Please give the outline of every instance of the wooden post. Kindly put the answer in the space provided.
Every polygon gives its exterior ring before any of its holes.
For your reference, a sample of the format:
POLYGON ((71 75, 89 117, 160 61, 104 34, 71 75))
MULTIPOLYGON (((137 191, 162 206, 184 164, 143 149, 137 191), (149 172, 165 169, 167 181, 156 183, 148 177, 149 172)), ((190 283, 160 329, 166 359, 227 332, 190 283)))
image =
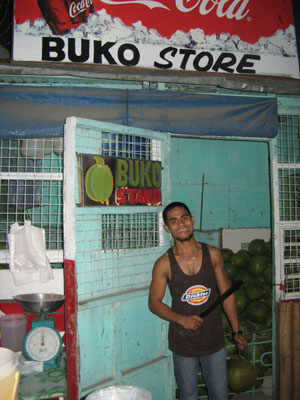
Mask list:
POLYGON ((292 341, 293 363, 293 395, 292 400, 300 400, 300 303, 294 302, 292 308, 292 341))
POLYGON ((292 302, 280 302, 279 323, 279 347, 280 369, 280 400, 292 400, 292 302))

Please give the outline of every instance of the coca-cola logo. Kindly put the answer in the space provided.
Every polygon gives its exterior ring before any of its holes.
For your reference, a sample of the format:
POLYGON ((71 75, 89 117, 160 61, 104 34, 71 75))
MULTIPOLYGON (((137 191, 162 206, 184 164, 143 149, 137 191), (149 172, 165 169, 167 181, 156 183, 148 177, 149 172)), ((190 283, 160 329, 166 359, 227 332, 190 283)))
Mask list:
POLYGON ((104 3, 112 5, 116 5, 135 4, 140 4, 145 6, 151 9, 158 8, 164 8, 168 10, 170 10, 169 8, 160 1, 150 0, 99 0, 102 1, 104 3))
POLYGON ((104 8, 108 14, 114 17, 119 17, 127 26, 135 23, 141 21, 143 25, 149 29, 155 29, 164 37, 169 38, 177 31, 189 32, 190 30, 200 28, 206 35, 221 34, 226 33, 239 36, 241 40, 254 44, 258 41, 260 37, 271 37, 278 29, 285 29, 289 26, 294 24, 291 0, 289 1, 277 0, 95 0, 94 5, 95 11, 104 8))
POLYGON ((82 0, 75 2, 75 1, 70 4, 69 10, 69 14, 71 18, 73 18, 77 16, 79 14, 83 12, 85 12, 85 10, 89 9, 89 7, 93 4, 93 0, 82 0))
POLYGON ((196 0, 192 6, 189 5, 190 1, 188 0, 175 0, 175 3, 178 10, 182 12, 190 12, 194 10, 194 9, 198 9, 200 15, 207 15, 214 11, 219 19, 220 18, 226 17, 230 19, 236 18, 234 19, 240 20, 244 18, 248 14, 249 10, 247 7, 249 0, 196 0))
MULTIPOLYGON (((234 19, 241 20, 248 14, 249 10, 248 6, 249 0, 194 0, 191 5, 191 0, 175 0, 175 5, 178 11, 185 13, 198 9, 200 15, 207 15, 212 12, 215 11, 216 16, 219 18, 225 17, 229 19, 234 19)), ((170 8, 165 5, 162 1, 146 0, 101 0, 103 3, 111 5, 140 4, 146 6, 151 9, 158 8, 162 8, 166 9, 170 11, 170 8)))

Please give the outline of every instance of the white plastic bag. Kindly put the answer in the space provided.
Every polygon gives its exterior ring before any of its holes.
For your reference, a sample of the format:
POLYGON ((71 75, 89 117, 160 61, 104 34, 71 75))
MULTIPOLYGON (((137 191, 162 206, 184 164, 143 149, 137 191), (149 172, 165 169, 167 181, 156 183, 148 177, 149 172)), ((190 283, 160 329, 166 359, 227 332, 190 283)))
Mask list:
POLYGON ((28 375, 33 374, 39 372, 43 372, 44 366, 44 362, 34 361, 30 361, 28 360, 23 356, 21 351, 14 353, 15 363, 16 367, 20 372, 23 375, 28 375))
POLYGON ((44 229, 32 226, 30 221, 25 221, 24 226, 19 226, 18 222, 11 226, 8 236, 9 252, 9 267, 14 279, 14 281, 17 286, 35 282, 40 283, 45 283, 54 278, 50 263, 47 257, 45 247, 45 234, 44 229))

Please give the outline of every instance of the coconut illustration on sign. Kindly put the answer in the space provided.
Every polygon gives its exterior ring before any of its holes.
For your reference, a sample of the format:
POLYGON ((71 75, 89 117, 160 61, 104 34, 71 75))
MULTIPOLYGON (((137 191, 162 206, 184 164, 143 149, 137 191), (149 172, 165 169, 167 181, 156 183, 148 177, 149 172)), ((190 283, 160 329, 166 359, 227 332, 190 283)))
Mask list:
POLYGON ((87 171, 85 177, 85 190, 88 197, 92 200, 96 202, 106 202, 112 194, 113 188, 113 176, 109 166, 105 164, 104 160, 99 156, 94 156, 96 163, 91 166, 87 171))

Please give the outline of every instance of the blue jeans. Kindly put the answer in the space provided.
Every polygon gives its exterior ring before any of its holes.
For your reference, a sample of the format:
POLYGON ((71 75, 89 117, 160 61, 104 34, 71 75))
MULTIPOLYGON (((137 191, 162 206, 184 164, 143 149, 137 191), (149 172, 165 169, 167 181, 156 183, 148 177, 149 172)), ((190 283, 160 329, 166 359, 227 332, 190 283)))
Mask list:
POLYGON ((200 361, 204 379, 207 387, 209 400, 228 400, 228 394, 227 370, 226 355, 226 346, 219 351, 211 355, 200 357, 183 357, 173 353, 174 372, 180 395, 180 400, 198 400, 198 384, 197 375, 200 361))

